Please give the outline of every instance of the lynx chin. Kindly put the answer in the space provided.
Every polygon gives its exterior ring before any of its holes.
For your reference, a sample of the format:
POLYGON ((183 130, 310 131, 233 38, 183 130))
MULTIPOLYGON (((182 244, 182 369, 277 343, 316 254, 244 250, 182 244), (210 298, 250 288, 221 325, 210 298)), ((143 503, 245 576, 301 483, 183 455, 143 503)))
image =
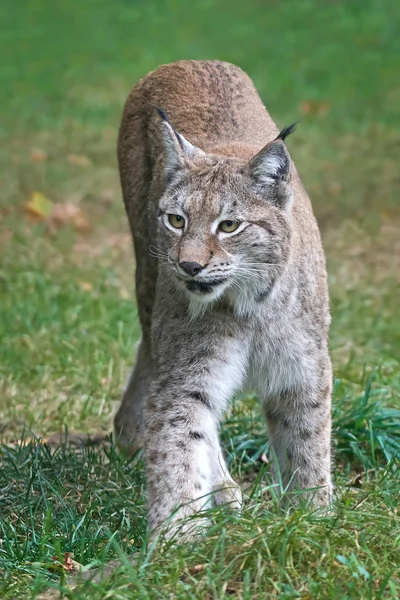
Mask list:
POLYGON ((328 504, 331 496, 330 455, 331 418, 330 413, 332 371, 327 342, 330 319, 325 260, 318 228, 309 200, 284 143, 293 125, 280 132, 262 103, 251 80, 239 67, 218 61, 183 61, 160 67, 136 84, 125 104, 119 136, 118 155, 123 197, 133 237, 136 260, 136 290, 142 333, 135 364, 114 421, 116 444, 130 454, 143 447, 146 466, 149 524, 152 536, 161 531, 190 537, 194 526, 204 525, 204 518, 184 519, 212 505, 228 504, 240 510, 242 494, 226 468, 217 430, 231 397, 245 387, 255 390, 261 398, 268 434, 286 498, 304 498, 319 507, 328 504))

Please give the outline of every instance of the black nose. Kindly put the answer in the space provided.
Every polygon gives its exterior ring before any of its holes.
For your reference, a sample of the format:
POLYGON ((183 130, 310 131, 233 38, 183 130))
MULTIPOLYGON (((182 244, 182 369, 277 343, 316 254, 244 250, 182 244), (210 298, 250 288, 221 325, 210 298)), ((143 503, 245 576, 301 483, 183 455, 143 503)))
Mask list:
POLYGON ((188 274, 193 277, 196 275, 201 271, 203 267, 199 263, 193 262, 189 262, 185 261, 180 263, 179 262, 179 266, 188 274))

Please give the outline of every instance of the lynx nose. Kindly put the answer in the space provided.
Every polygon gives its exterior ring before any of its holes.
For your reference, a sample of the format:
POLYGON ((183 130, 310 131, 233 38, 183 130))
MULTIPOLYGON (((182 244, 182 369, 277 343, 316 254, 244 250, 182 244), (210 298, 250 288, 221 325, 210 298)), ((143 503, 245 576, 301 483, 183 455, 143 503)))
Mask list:
POLYGON ((193 262, 184 261, 179 263, 180 268, 186 272, 188 274, 193 277, 199 273, 204 268, 199 263, 193 262))

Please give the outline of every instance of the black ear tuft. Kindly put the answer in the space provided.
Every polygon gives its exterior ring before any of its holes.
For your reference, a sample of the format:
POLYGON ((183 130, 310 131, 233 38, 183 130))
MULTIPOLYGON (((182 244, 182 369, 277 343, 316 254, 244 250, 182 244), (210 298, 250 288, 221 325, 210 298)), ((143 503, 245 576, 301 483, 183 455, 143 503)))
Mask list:
POLYGON ((199 156, 205 154, 202 150, 193 145, 181 134, 176 131, 169 121, 166 112, 162 109, 153 105, 153 107, 157 112, 162 121, 160 132, 164 140, 165 152, 165 168, 167 180, 170 180, 176 172, 186 166, 185 161, 187 159, 191 159, 197 155, 199 156))
POLYGON ((168 118, 165 112, 160 108, 156 107, 156 110, 158 114, 163 121, 169 122, 168 118))
POLYGON ((289 135, 293 133, 299 121, 297 121, 282 130, 275 139, 276 140, 280 140, 284 141, 289 135))
POLYGON ((158 114, 164 123, 166 123, 171 126, 171 128, 182 150, 184 145, 183 146, 182 136, 176 131, 174 127, 172 127, 170 123, 167 115, 165 111, 158 107, 155 107, 158 114))

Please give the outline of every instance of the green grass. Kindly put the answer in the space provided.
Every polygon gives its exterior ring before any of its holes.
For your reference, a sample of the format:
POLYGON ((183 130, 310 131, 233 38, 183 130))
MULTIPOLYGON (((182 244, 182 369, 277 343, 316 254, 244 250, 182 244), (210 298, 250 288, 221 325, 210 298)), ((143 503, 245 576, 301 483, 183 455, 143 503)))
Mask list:
POLYGON ((30 1, 0 5, 1 34, 0 101, 2 109, 0 155, 0 431, 3 442, 0 452, 0 598, 57 598, 59 588, 71 599, 92 598, 399 598, 400 527, 398 505, 400 494, 400 305, 399 301, 400 231, 398 156, 400 133, 398 73, 400 50, 398 28, 400 5, 393 0, 342 1, 305 0, 198 3, 130 0, 30 1), (332 514, 322 515, 303 508, 287 514, 277 504, 263 455, 268 445, 256 397, 236 399, 221 432, 231 471, 246 491, 246 504, 241 517, 214 510, 208 535, 194 546, 172 543, 163 550, 147 548, 143 466, 141 461, 124 461, 110 445, 75 450, 64 445, 54 450, 29 438, 70 430, 107 433, 132 360, 139 329, 133 298, 133 257, 119 189, 115 152, 116 137, 123 101, 135 81, 160 64, 183 58, 219 58, 237 63, 251 75, 275 120, 282 126, 299 118, 303 119, 289 145, 320 221, 328 259, 332 307, 331 349, 335 372, 333 445, 336 501, 332 514), (41 191, 55 203, 79 205, 92 226, 89 232, 76 231, 72 225, 55 228, 30 220, 23 207, 33 191, 41 191), (75 589, 48 568, 54 555, 61 557, 68 551, 84 566, 102 564, 117 558, 120 565, 110 581, 86 582, 75 589), (90 160, 76 164, 69 155, 85 156, 90 160), (45 153, 43 162, 34 161, 36 148, 45 153))

